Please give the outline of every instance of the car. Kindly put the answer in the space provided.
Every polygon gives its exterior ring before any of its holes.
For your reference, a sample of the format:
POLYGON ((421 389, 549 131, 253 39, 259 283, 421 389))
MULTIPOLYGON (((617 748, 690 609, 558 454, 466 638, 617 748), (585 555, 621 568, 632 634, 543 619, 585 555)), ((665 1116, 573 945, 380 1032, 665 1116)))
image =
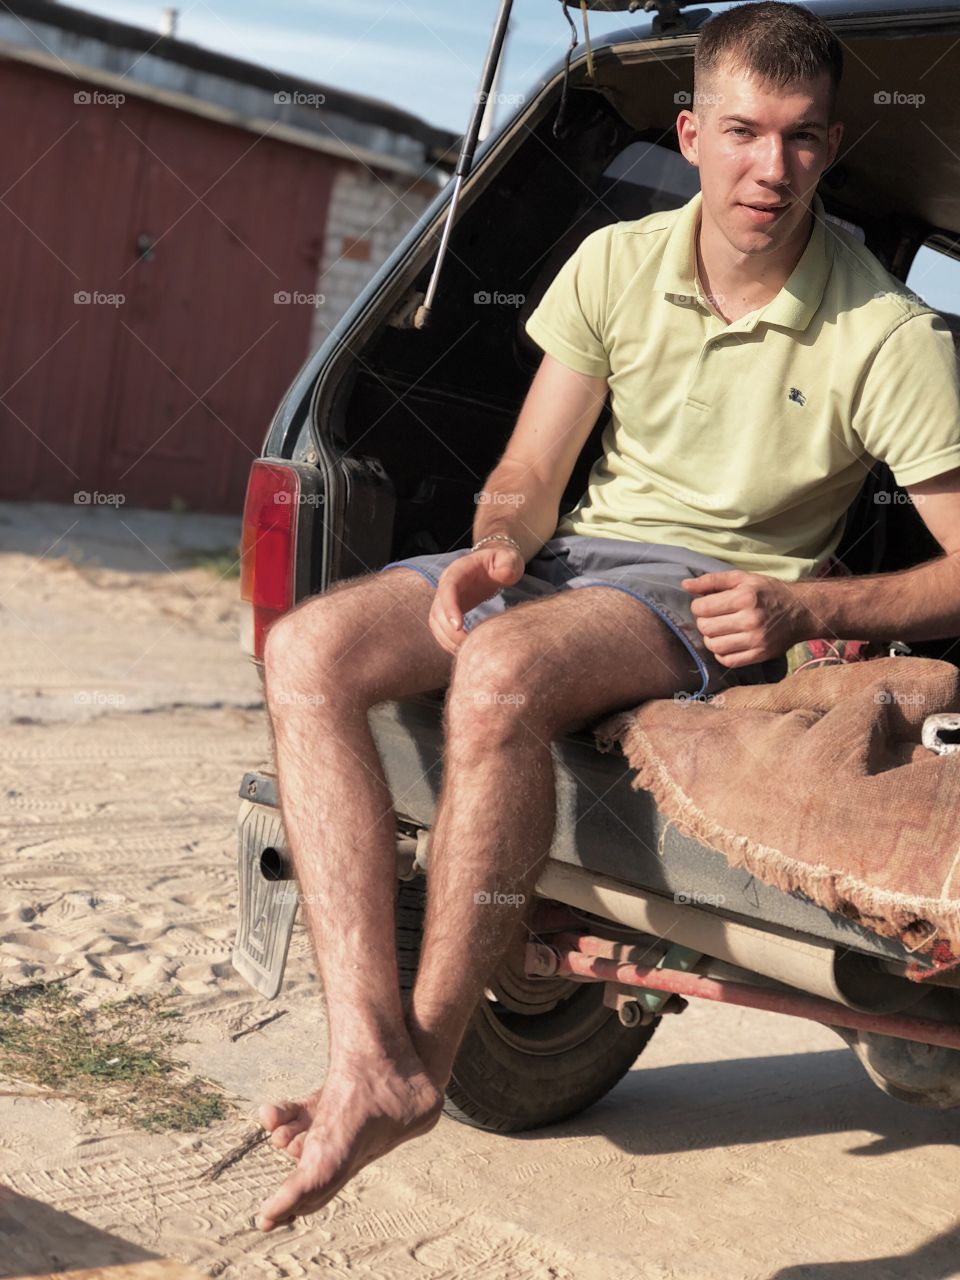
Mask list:
MULTIPOLYGON (((476 128, 468 129, 459 170, 289 386, 250 473, 243 525, 244 648, 259 663, 269 625, 300 601, 342 580, 404 557, 459 547, 469 540, 477 493, 508 439, 541 355, 523 323, 580 240, 599 227, 682 205, 698 188, 696 173, 679 154, 674 121, 691 96, 694 43, 710 11, 671 0, 655 0, 657 12, 575 51, 549 72, 470 162, 476 128)), ((648 793, 634 790, 625 759, 600 750, 585 729, 556 741, 558 831, 539 885, 532 927, 541 938, 571 927, 594 938, 597 954, 731 984, 787 1012, 813 1016, 837 1029, 881 1088, 905 1101, 939 1107, 960 1106, 960 981, 955 970, 908 982, 910 956, 901 943, 754 878, 665 822, 648 793)), ((894 275, 905 282, 920 253, 960 258, 960 189, 955 178, 960 119, 951 52, 960 37, 960 5, 936 2, 813 0, 808 5, 838 33, 849 52, 839 111, 847 126, 845 146, 820 186, 827 213, 858 235, 894 275), (909 97, 922 93, 938 104, 938 131, 923 126, 909 97)), ((523 962, 505 961, 473 1014, 447 1092, 446 1111, 468 1124, 508 1133, 572 1116, 607 1093, 633 1064, 667 1014, 683 1013, 680 976, 660 988, 573 980, 535 943, 523 962)), ((397 935, 402 985, 408 991, 415 977, 442 754, 442 691, 373 707, 369 718, 395 804, 397 820, 397 935)), ((273 775, 252 768, 241 780, 238 842, 239 916, 234 966, 264 997, 278 994, 298 900, 273 775)), ((905 569, 940 551, 885 467, 876 464, 848 517, 838 559, 857 574, 905 569)), ((581 495, 608 416, 603 413, 579 458, 561 509, 581 495)), ((960 650, 956 638, 912 645, 914 653, 955 661, 960 650)), ((634 9, 624 0, 591 0, 597 10, 634 9)), ((488 88, 502 37, 503 7, 488 69, 488 88)))

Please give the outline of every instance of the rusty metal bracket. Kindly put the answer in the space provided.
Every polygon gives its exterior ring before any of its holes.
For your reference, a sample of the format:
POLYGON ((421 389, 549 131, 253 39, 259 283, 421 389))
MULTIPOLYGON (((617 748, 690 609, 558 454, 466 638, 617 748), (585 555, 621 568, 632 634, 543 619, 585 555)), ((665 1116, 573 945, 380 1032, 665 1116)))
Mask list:
MULTIPOLYGON (((669 948, 658 967, 662 969, 671 969, 689 973, 703 957, 701 952, 676 944, 669 948)), ((645 1008, 655 1015, 662 1012, 669 999, 670 993, 644 989, 641 993, 641 999, 645 1008)))

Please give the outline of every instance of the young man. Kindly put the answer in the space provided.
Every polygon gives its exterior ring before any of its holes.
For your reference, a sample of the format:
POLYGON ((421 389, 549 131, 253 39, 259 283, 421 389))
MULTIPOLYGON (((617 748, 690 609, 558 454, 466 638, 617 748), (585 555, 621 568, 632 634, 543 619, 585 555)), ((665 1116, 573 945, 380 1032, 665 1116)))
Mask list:
POLYGON ((529 900, 556 822, 551 740, 616 709, 679 691, 710 691, 730 680, 782 675, 785 650, 810 636, 926 638, 960 633, 960 410, 953 350, 945 326, 912 300, 854 238, 827 221, 815 189, 841 143, 842 125, 832 117, 843 62, 839 44, 818 19, 794 5, 761 3, 728 10, 708 23, 698 43, 694 108, 677 120, 681 150, 700 171, 702 193, 682 209, 603 229, 589 237, 561 270, 527 328, 546 353, 502 459, 488 479, 471 549, 413 559, 335 588, 282 618, 267 637, 266 679, 285 820, 327 1001, 331 1062, 323 1089, 299 1102, 262 1108, 261 1120, 297 1167, 260 1210, 263 1230, 321 1207, 366 1163, 434 1124, 459 1041, 483 987, 518 931, 518 909, 491 894, 529 900), (371 705, 447 685, 443 787, 431 841, 428 914, 418 979, 407 1016, 401 1008, 394 949, 395 814, 365 715, 371 705), (947 554, 935 562, 896 576, 821 582, 811 576, 832 550, 872 457, 888 461, 947 554), (560 499, 609 389, 613 417, 583 500, 558 523, 560 499))

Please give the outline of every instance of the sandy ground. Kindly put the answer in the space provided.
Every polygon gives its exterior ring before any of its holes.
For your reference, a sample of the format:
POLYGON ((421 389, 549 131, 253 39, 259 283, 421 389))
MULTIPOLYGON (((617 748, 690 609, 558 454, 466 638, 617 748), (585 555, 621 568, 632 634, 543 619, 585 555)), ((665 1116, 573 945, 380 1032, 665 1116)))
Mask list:
POLYGON ((92 1001, 179 984, 190 1043, 181 1051, 197 1072, 220 1082, 238 1102, 237 1117, 193 1135, 148 1135, 88 1119, 74 1103, 0 1094, 0 1177, 13 1194, 0 1195, 0 1278, 169 1257, 230 1280, 304 1276, 504 1280, 923 1280, 960 1275, 960 1115, 914 1111, 878 1093, 834 1035, 822 1028, 752 1011, 701 1005, 666 1023, 627 1079, 599 1105, 569 1124, 521 1138, 493 1137, 443 1119, 435 1131, 367 1170, 314 1219, 265 1237, 249 1229, 255 1206, 287 1171, 287 1158, 263 1147, 211 1184, 198 1176, 245 1133, 256 1102, 316 1087, 324 1065, 323 1013, 304 936, 296 934, 284 989, 275 1003, 255 997, 229 966, 235 907, 233 828, 241 773, 265 759, 266 737, 258 680, 237 649, 236 582, 183 564, 183 548, 223 548, 238 536, 233 522, 210 518, 53 507, 0 505, 0 654, 4 732, 0 749, 0 795, 4 795, 0 916, 0 982, 69 975, 68 986, 92 1001), (236 1042, 230 1036, 280 1008, 285 1016, 236 1042))

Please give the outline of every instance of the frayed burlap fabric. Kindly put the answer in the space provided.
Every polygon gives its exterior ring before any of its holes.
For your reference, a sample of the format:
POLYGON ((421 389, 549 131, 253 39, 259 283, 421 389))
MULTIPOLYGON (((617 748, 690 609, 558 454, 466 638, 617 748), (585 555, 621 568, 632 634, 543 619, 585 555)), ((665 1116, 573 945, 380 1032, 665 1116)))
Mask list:
POLYGON ((603 721, 594 732, 603 751, 618 744, 637 773, 632 785, 651 792, 661 813, 683 832, 723 854, 730 863, 785 891, 796 891, 882 935, 895 937, 939 970, 960 963, 960 754, 938 755, 921 744, 921 730, 928 714, 960 711, 960 671, 949 663, 910 656, 802 670, 774 684, 734 687, 710 699, 657 699, 603 721))

